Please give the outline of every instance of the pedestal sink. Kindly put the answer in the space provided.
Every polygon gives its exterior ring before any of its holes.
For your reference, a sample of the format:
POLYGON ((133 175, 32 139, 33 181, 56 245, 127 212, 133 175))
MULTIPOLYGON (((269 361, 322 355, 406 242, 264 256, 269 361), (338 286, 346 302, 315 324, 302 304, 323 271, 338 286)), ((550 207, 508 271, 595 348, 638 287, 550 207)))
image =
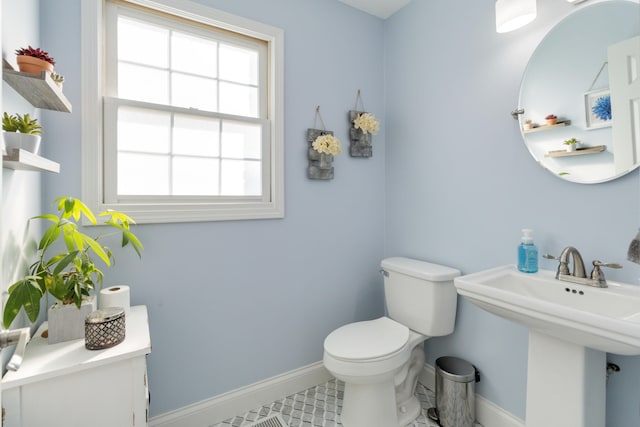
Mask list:
POLYGON ((640 355, 640 286, 609 282, 607 288, 598 288, 556 280, 554 271, 542 270, 534 274, 521 273, 512 264, 459 277, 454 280, 458 293, 476 305, 496 315, 523 324, 529 328, 526 427, 605 427, 606 377, 606 352, 624 355, 640 355))

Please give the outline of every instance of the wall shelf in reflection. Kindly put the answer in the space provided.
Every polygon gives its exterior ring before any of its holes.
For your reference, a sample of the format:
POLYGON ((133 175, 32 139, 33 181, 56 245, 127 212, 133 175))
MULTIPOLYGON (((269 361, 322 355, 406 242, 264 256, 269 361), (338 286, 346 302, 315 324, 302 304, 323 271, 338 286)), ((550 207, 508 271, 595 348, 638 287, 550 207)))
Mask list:
POLYGON ((523 133, 528 134, 526 133, 531 133, 550 130, 561 127, 569 126, 572 122, 569 120, 565 120, 563 121, 559 121, 557 124, 553 125, 543 125, 535 127, 531 129, 523 129, 523 133))
POLYGON ((545 154, 545 157, 559 157, 578 156, 585 155, 594 154, 605 151, 606 147, 607 146, 601 145, 598 146, 581 148, 574 151, 559 150, 551 151, 545 154))

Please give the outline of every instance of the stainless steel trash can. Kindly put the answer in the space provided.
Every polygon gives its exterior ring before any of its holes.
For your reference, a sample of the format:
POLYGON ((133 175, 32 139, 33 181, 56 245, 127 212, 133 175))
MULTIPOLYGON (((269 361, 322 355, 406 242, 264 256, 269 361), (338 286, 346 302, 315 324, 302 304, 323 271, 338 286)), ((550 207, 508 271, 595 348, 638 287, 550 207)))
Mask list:
POLYGON ((437 358, 436 363, 436 403, 438 422, 442 427, 474 427, 475 421, 475 382, 479 380, 479 375, 475 367, 463 359, 448 356, 437 358))

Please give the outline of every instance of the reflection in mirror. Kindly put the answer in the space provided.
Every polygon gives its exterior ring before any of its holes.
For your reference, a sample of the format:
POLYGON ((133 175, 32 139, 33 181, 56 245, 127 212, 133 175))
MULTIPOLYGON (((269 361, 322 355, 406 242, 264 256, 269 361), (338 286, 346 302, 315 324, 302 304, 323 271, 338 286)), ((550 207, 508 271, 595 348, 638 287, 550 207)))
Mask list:
POLYGON ((599 183, 617 178, 635 169, 640 163, 640 24, 640 6, 637 1, 613 0, 583 7, 567 17, 551 30, 536 49, 527 66, 521 86, 519 105, 524 111, 519 120, 525 144, 536 161, 552 173, 564 179, 579 183, 599 183))

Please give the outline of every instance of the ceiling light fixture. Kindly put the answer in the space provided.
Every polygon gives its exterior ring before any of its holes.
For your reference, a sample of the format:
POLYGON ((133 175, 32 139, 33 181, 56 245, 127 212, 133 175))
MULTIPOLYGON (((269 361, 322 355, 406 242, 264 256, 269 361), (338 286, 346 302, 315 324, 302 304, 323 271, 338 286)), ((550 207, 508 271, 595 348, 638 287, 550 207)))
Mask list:
POLYGON ((496 18, 496 31, 499 33, 503 33, 515 30, 529 23, 535 19, 536 15, 536 0, 496 0, 495 6, 496 18))

